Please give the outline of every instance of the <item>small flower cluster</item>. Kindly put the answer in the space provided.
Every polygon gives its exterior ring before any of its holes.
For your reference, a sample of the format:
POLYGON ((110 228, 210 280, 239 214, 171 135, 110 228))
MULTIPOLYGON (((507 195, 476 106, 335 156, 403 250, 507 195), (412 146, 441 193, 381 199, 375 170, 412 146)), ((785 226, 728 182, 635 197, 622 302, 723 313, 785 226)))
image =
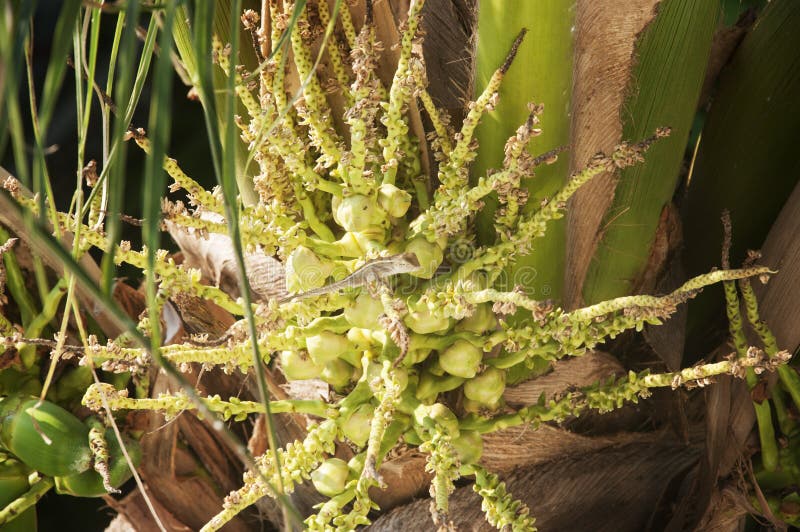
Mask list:
POLYGON ((278 451, 277 461, 269 451, 257 459, 258 471, 249 471, 244 474, 244 486, 226 497, 223 510, 201 529, 204 532, 217 530, 243 510, 265 496, 275 496, 293 491, 295 485, 309 478, 310 474, 322 461, 325 455, 334 453, 334 442, 338 435, 338 428, 333 421, 325 421, 311 428, 303 441, 288 444, 285 449, 278 451))
POLYGON ((495 475, 477 466, 473 468, 475 476, 475 483, 473 489, 482 497, 482 508, 486 515, 488 522, 500 530, 511 530, 515 532, 519 532, 536 530, 535 525, 535 519, 529 515, 529 509, 521 502, 513 499, 507 491, 504 483, 495 475))

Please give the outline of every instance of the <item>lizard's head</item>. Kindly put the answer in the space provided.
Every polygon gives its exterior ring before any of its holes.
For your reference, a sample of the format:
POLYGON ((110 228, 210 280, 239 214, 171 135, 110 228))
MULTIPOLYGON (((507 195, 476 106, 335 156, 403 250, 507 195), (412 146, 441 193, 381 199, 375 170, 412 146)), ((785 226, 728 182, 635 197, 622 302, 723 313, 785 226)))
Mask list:
POLYGON ((405 252, 397 256, 397 257, 402 265, 404 272, 402 273, 407 273, 416 271, 420 268, 420 264, 417 256, 413 253, 409 252, 405 252))
POLYGON ((403 271, 397 273, 406 273, 413 272, 417 271, 420 267, 419 260, 415 254, 408 252, 397 255, 397 263, 403 271))

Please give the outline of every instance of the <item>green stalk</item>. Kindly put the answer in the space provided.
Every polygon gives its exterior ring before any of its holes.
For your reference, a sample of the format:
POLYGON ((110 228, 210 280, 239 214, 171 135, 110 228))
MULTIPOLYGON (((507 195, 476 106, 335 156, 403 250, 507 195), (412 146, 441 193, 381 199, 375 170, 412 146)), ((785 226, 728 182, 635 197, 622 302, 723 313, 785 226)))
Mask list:
MULTIPOLYGON (((239 221, 239 210, 235 179, 236 169, 236 154, 234 150, 235 128, 233 117, 236 111, 236 103, 234 87, 234 62, 230 63, 230 71, 225 82, 226 90, 222 92, 221 105, 217 105, 218 98, 216 94, 210 55, 213 23, 215 10, 213 5, 199 5, 194 15, 190 40, 196 62, 196 88, 202 103, 215 175, 222 189, 225 200, 225 214, 237 264, 238 276, 249 333, 252 338, 258 338, 251 300, 250 287, 244 264, 244 256, 239 221), (217 120, 221 112, 227 118, 222 121, 217 120)), ((264 369, 257 342, 253 342, 253 362, 261 401, 265 407, 267 424, 267 437, 278 471, 281 466, 275 441, 277 439, 269 405, 269 394, 264 373, 264 369)), ((293 521, 299 521, 298 514, 280 486, 270 486, 279 498, 286 526, 293 521)), ((254 463, 246 448, 229 432, 225 430, 224 435, 233 448, 244 458, 247 465, 252 467, 254 463)), ((233 37, 232 54, 236 58, 239 39, 231 29, 230 33, 233 37)), ((201 413, 209 417, 213 416, 204 405, 195 401, 201 413)), ((197 393, 190 387, 184 390, 191 396, 197 393)), ((238 12, 241 8, 241 1, 234 1, 238 12)))
MULTIPOLYGON (((54 483, 53 479, 48 477, 43 477, 30 486, 29 490, 8 504, 2 509, 0 509, 0 526, 13 522, 19 515, 19 518, 26 517, 26 520, 30 520, 29 514, 33 509, 34 513, 33 521, 35 522, 35 506, 42 497, 53 487, 54 483)), ((3 528, 4 532, 8 529, 3 528)))
MULTIPOLYGON (((562 0, 482 0, 479 5, 476 59, 475 94, 480 94, 497 68, 502 65, 514 38, 523 27, 528 30, 514 61, 503 80, 496 109, 485 116, 476 131, 479 148, 472 175, 473 180, 485 175, 489 169, 501 169, 505 142, 528 117, 528 102, 543 103, 546 108, 540 118, 543 134, 530 142, 529 151, 533 154, 540 154, 569 143, 573 45, 571 29, 574 21, 574 3, 562 0)), ((561 220, 548 225, 547 235, 537 241, 530 255, 519 257, 516 263, 506 271, 507 290, 520 283, 533 297, 561 299, 566 246, 566 224, 561 220)), ((552 165, 539 168, 534 179, 522 183, 531 195, 522 213, 528 213, 538 208, 542 199, 552 196, 565 182, 568 170, 567 157, 552 165)), ((498 207, 497 196, 493 193, 488 197, 476 223, 480 242, 485 245, 495 240, 494 218, 498 207)))
POLYGON ((18 93, 22 71, 24 44, 28 37, 30 26, 27 22, 35 9, 35 2, 22 2, 13 7, 5 3, 0 21, 0 90, 2 101, 0 108, 0 152, 4 153, 7 140, 10 134, 14 162, 19 178, 30 188, 30 171, 27 159, 24 135, 18 97, 18 93), (11 17, 5 17, 8 7, 12 8, 11 17))
MULTIPOLYGON (((18 498, 26 494, 30 488, 28 476, 31 472, 28 468, 18 461, 6 456, 0 456, 3 461, 0 464, 0 511, 4 512, 8 505, 14 503, 18 498)), ((35 507, 31 507, 4 524, 0 524, 0 532, 23 532, 36 530, 36 514, 35 507)))
MULTIPOLYGON (((30 323, 38 313, 36 304, 32 296, 25 285, 25 276, 12 250, 4 254, 2 258, 6 272, 6 288, 8 292, 14 300, 20 312, 23 327, 27 328, 30 323)), ((4 243, 10 238, 10 234, 4 227, 0 226, 0 242, 4 243)))
MULTIPOLYGON (((32 64, 33 44, 30 36, 26 44, 25 56, 27 71, 28 97, 34 141, 33 150, 33 189, 38 198, 39 214, 43 219, 47 216, 54 220, 56 216, 56 207, 49 173, 45 159, 45 146, 48 130, 55 111, 67 68, 67 56, 69 52, 69 43, 73 35, 73 30, 80 22, 80 1, 71 0, 62 4, 52 38, 52 49, 40 97, 37 104, 37 89, 34 85, 33 68, 32 64)), ((34 256, 33 260, 36 283, 42 300, 50 289, 39 257, 34 256)))
MULTIPOLYGON (((126 177, 127 144, 122 141, 129 126, 137 98, 135 89, 140 79, 145 77, 147 69, 141 68, 146 61, 149 67, 148 47, 151 54, 154 41, 154 33, 148 30, 148 38, 138 73, 134 76, 134 67, 138 44, 135 33, 135 29, 138 18, 138 3, 129 1, 125 15, 128 21, 122 33, 117 59, 119 71, 114 84, 114 100, 119 111, 125 110, 124 118, 118 113, 114 121, 111 138, 111 143, 117 155, 113 161, 107 161, 102 173, 107 175, 108 196, 106 229, 111 251, 105 254, 101 262, 102 272, 101 288, 106 293, 111 295, 113 280, 116 270, 114 244, 118 243, 121 237, 121 227, 118 215, 122 209, 126 177)), ((151 20, 151 31, 156 23, 151 20)))
POLYGON ((642 164, 622 170, 613 201, 602 223, 602 234, 585 279, 582 292, 584 301, 588 304, 631 293, 647 267, 651 248, 663 209, 670 203, 677 183, 687 141, 704 77, 713 35, 719 19, 719 3, 688 0, 666 0, 660 3, 657 16, 645 29, 636 49, 634 65, 628 87, 629 97, 621 109, 623 140, 639 140, 657 127, 668 126, 672 128, 672 135, 653 146, 642 164))
MULTIPOLYGON (((179 6, 172 33, 177 51, 186 70, 194 85, 198 83, 197 61, 192 46, 188 9, 184 6, 179 6)), ((255 167, 248 159, 249 153, 246 145, 237 137, 235 141, 236 167, 236 183, 244 205, 256 204, 257 196, 253 187, 253 178, 252 171, 255 167)), ((232 0, 217 0, 211 30, 225 44, 232 42, 231 35, 232 0)), ((239 28, 238 39, 247 44, 240 48, 236 58, 231 62, 244 65, 251 71, 258 67, 258 62, 248 33, 243 30, 238 20, 240 13, 235 14, 235 23, 239 28)), ((217 117, 221 129, 225 128, 226 115, 224 113, 224 94, 220 91, 215 94, 217 117)), ((221 88, 226 84, 225 75, 218 69, 213 70, 214 87, 221 88)), ((255 0, 243 0, 243 9, 248 8, 260 12, 260 3, 255 0)), ((237 115, 248 116, 245 108, 237 101, 237 115)))
MULTIPOLYGON (((688 274, 706 270, 716 265, 722 234, 716 219, 724 208, 730 210, 733 227, 732 265, 741 262, 746 250, 760 247, 779 212, 798 180, 799 169, 796 148, 796 133, 800 127, 800 63, 797 59, 797 51, 800 47, 800 3, 780 0, 770 3, 739 47, 720 77, 713 104, 708 113, 689 189, 685 219, 685 258, 688 274)), ((715 290, 702 295, 690 305, 687 346, 701 350, 707 342, 708 321, 719 311, 719 292, 715 290)))
POLYGON ((149 132, 152 146, 145 163, 143 210, 145 221, 142 228, 143 241, 147 247, 147 263, 145 283, 147 306, 149 318, 151 351, 159 351, 162 341, 162 333, 160 325, 161 305, 157 296, 156 258, 161 242, 161 197, 165 192, 166 175, 162 164, 167 151, 171 129, 171 121, 162 119, 161 113, 171 108, 173 71, 170 59, 172 52, 172 29, 175 19, 175 8, 168 4, 163 20, 164 28, 159 38, 160 54, 156 62, 149 120, 149 132))
MULTIPOLYGON (((58 97, 64 78, 67 66, 66 61, 74 25, 80 20, 81 1, 71 0, 63 3, 53 35, 52 50, 42 91, 40 106, 37 110, 35 103, 35 89, 32 82, 32 68, 29 64, 29 97, 34 137, 33 178, 33 190, 38 196, 41 217, 45 216, 45 204, 49 203, 50 210, 46 213, 54 218, 56 209, 45 158, 46 135, 57 104, 58 97)), ((31 58, 26 53, 26 59, 31 58)))

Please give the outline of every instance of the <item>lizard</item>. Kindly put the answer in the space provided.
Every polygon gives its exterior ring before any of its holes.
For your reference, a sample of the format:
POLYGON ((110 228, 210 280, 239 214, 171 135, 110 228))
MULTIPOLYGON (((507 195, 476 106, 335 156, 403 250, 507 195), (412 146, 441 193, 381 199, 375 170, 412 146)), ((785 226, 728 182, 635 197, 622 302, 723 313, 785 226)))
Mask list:
POLYGON ((404 253, 385 257, 381 257, 367 261, 364 265, 343 279, 318 288, 294 294, 289 294, 277 300, 279 304, 337 292, 345 289, 371 285, 381 279, 404 273, 408 273, 418 270, 420 266, 418 259, 413 253, 404 253))
MULTIPOLYGON (((277 299, 278 304, 282 304, 336 292, 346 289, 372 285, 383 279, 399 274, 413 272, 419 269, 420 265, 415 254, 407 252, 400 254, 372 259, 341 280, 308 291, 287 295, 277 299)), ((213 340, 204 341, 192 340, 196 345, 211 346, 219 345, 230 339, 233 335, 233 328, 220 337, 213 340)))

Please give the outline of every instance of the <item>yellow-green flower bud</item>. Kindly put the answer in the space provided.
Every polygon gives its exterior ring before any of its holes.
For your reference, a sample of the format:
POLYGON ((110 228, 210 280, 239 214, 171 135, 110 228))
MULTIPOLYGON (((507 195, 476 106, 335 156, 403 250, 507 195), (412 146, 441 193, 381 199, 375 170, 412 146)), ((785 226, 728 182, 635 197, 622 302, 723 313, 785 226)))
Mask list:
POLYGON ((407 327, 418 334, 429 334, 447 331, 451 327, 451 322, 450 318, 444 317, 438 317, 432 314, 425 302, 417 301, 408 305, 409 313, 405 316, 403 320, 407 327))
POLYGON ((328 277, 334 269, 334 265, 329 262, 321 260, 315 253, 305 246, 298 246, 290 255, 286 264, 285 274, 287 291, 291 293, 296 293, 318 288, 324 285, 328 277))
POLYGON ((430 373, 437 376, 442 376, 446 373, 444 369, 441 365, 439 361, 439 357, 437 356, 430 361, 426 369, 430 373))
POLYGON ((409 193, 392 184, 384 183, 378 188, 378 201, 380 206, 391 216, 395 218, 400 218, 404 216, 410 207, 412 198, 409 193))
POLYGON ((487 405, 493 405, 497 403, 502 396, 505 389, 505 384, 506 378, 505 371, 490 367, 474 378, 467 381, 464 385, 464 395, 471 400, 487 405))
POLYGON ((395 371, 395 375, 396 379, 400 392, 404 391, 407 387, 409 383, 409 373, 405 368, 401 367, 397 367, 394 371, 395 371))
POLYGON ((352 327, 346 334, 348 341, 352 343, 355 348, 359 350, 364 350, 374 346, 375 345, 375 341, 372 336, 372 330, 358 327, 352 327))
POLYGON ((403 440, 406 444, 414 446, 418 446, 423 443, 423 439, 419 435, 416 429, 416 427, 412 427, 412 428, 403 433, 403 440))
POLYGON ((417 377, 414 376, 409 386, 401 393, 399 401, 396 406, 397 411, 409 414, 413 414, 414 410, 419 406, 420 402, 416 396, 417 386, 417 377))
POLYGON ((389 340, 389 337, 386 331, 382 329, 377 329, 372 331, 372 337, 374 341, 378 344, 382 346, 386 345, 389 340))
POLYGON ((405 251, 415 254, 421 267, 416 271, 410 273, 410 275, 426 279, 431 279, 443 260, 443 251, 437 244, 429 242, 423 237, 417 237, 407 244, 405 251))
POLYGON ((435 403, 432 405, 421 405, 415 409, 413 416, 415 422, 418 427, 427 428, 432 428, 431 424, 437 425, 445 432, 453 437, 457 437, 460 433, 459 428, 459 421, 455 414, 446 406, 441 403, 435 403))
POLYGON ((342 196, 332 195, 331 200, 331 211, 333 219, 340 227, 342 224, 338 216, 338 211, 341 204, 342 196))
POLYGON ((345 486, 349 473, 349 469, 348 465, 345 461, 338 458, 331 458, 326 460, 315 470, 311 474, 311 480, 316 490, 321 494, 328 497, 332 497, 344 491, 345 486))
POLYGON ((309 355, 316 365, 323 365, 337 358, 343 354, 354 350, 355 346, 344 336, 328 331, 324 331, 319 334, 306 338, 306 344, 309 355))
POLYGON ((378 300, 371 297, 365 290, 355 300, 350 302, 344 309, 344 315, 349 323, 357 327, 368 329, 380 329, 381 327, 378 321, 379 316, 384 312, 382 303, 378 300))
POLYGON ((374 227, 384 227, 387 223, 386 214, 378 205, 375 199, 359 194, 355 194, 341 199, 336 207, 336 221, 347 231, 362 232, 374 227))
MULTIPOLYGON (((377 389, 382 387, 382 371, 383 367, 380 363, 372 362, 367 367, 367 374, 365 379, 372 389, 377 389)), ((404 368, 398 367, 393 370, 400 391, 402 392, 408 386, 409 380, 409 372, 404 368)))
POLYGON ((409 351, 403 361, 403 365, 409 367, 423 362, 429 357, 432 352, 432 350, 428 348, 422 348, 409 351))
POLYGON ((461 405, 465 412, 484 415, 489 411, 496 411, 502 405, 502 400, 498 400, 497 402, 490 404, 480 402, 472 400, 464 396, 461 405))
POLYGON ((285 377, 289 380, 306 380, 319 377, 322 372, 322 367, 316 364, 305 351, 287 351, 280 352, 279 359, 285 377))
POLYGON ((361 232, 346 232, 338 241, 341 251, 341 255, 349 257, 362 257, 367 249, 369 249, 373 241, 361 232))
POLYGON ((381 378, 382 370, 382 364, 375 362, 370 362, 367 366, 367 373, 364 379, 369 385, 373 392, 377 390, 382 387, 382 376, 381 378))
POLYGON ((455 330, 461 332, 472 332, 476 334, 481 334, 484 332, 495 328, 497 324, 497 320, 490 303, 482 303, 477 306, 473 314, 461 321, 456 325, 455 330))
MULTIPOLYGON (((362 239, 373 243, 378 242, 383 242, 386 238, 387 231, 384 227, 378 226, 372 226, 368 228, 359 232, 358 234, 362 239)), ((370 247, 365 247, 366 250, 370 247)))
MULTIPOLYGON (((399 239, 401 240, 393 240, 388 243, 386 247, 386 251, 391 255, 396 255, 404 253, 406 244, 405 240, 399 239)), ((395 225, 393 228, 394 235, 401 235, 405 232, 400 230, 404 227, 395 225)))
POLYGON ((353 378, 354 374, 353 367, 343 360, 338 358, 329 361, 325 364, 320 376, 321 379, 335 388, 342 388, 348 385, 353 378))
POLYGON ((458 340, 439 354, 439 363, 444 370, 452 375, 470 379, 475 377, 480 366, 483 355, 483 351, 479 348, 464 340, 458 340))
POLYGON ((374 412, 374 407, 369 403, 365 403, 356 408, 351 415, 340 424, 343 434, 351 441, 360 447, 364 446, 369 438, 371 422, 374 412))

